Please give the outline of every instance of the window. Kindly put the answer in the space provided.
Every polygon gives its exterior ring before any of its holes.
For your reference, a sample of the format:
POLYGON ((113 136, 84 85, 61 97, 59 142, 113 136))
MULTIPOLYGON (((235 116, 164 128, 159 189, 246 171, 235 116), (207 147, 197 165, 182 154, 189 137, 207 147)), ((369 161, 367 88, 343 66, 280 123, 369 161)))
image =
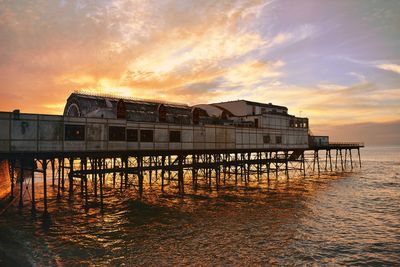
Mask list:
POLYGON ((125 119, 127 115, 126 105, 125 104, 123 100, 121 99, 120 99, 117 104, 117 118, 120 119, 125 119))
POLYGON ((138 142, 138 130, 136 129, 127 129, 127 141, 130 142, 138 142))
POLYGON ((254 106, 252 106, 252 115, 255 115, 256 113, 256 107, 254 106))
POLYGON ((65 140, 70 141, 84 141, 85 139, 85 126, 83 125, 65 125, 65 140))
POLYGON ((261 113, 266 113, 266 108, 261 108, 261 113))
POLYGON ((140 141, 143 142, 153 142, 153 130, 141 130, 140 133, 140 141))
POLYGON ((198 108, 194 108, 192 111, 192 117, 193 123, 194 125, 198 125, 200 121, 200 109, 198 108))
POLYGON ((125 127, 114 126, 110 126, 109 129, 109 140, 112 141, 124 141, 126 140, 125 131, 125 127))
POLYGON ((257 117, 254 122, 255 126, 255 128, 258 128, 259 126, 259 120, 257 117))
POLYGON ((172 142, 181 142, 181 131, 170 131, 169 137, 169 141, 172 142))
POLYGON ((158 112, 159 122, 166 122, 167 118, 167 112, 166 108, 162 103, 158 108, 158 112))
POLYGON ((264 134, 263 139, 264 144, 269 144, 270 142, 270 135, 265 135, 264 134))
POLYGON ((281 144, 282 142, 282 136, 276 136, 276 144, 281 144))

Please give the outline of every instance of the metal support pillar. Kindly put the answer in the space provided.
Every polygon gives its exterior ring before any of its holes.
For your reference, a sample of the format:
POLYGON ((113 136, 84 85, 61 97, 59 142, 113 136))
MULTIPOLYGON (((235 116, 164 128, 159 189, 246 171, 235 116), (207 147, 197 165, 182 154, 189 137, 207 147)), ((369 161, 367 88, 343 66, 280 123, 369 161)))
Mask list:
POLYGON ((138 172, 139 192, 139 197, 141 200, 143 193, 143 160, 142 156, 138 156, 137 158, 138 172))
POLYGON ((353 169, 353 162, 351 149, 349 149, 349 153, 351 165, 351 169, 353 169))
POLYGON ((55 182, 55 159, 51 159, 50 163, 51 162, 52 178, 52 185, 54 188, 55 182))
POLYGON ((65 188, 65 158, 62 158, 62 163, 61 161, 62 165, 62 189, 64 192, 65 188))
POLYGON ((14 192, 15 176, 15 162, 16 161, 12 160, 10 162, 10 174, 11 182, 10 180, 11 184, 10 195, 10 199, 13 199, 14 197, 14 192))
POLYGON ((152 164, 152 156, 149 156, 149 168, 150 166, 149 175, 149 186, 153 185, 152 184, 152 172, 151 168, 152 164))
POLYGON ((128 186, 128 181, 129 177, 128 174, 129 162, 129 158, 127 157, 123 160, 125 160, 125 165, 124 163, 125 167, 124 165, 125 169, 125 173, 124 174, 125 178, 124 185, 126 190, 128 186))
POLYGON ((46 169, 47 171, 47 159, 43 159, 42 161, 43 175, 43 188, 44 200, 43 198, 44 204, 44 212, 43 217, 44 219, 49 218, 48 208, 47 197, 47 174, 46 169))
MULTIPOLYGON (((103 181, 104 183, 103 178, 101 173, 100 175, 99 183, 100 189, 100 199, 101 207, 103 207, 103 181)), ((102 160, 103 159, 97 159, 98 166, 98 170, 100 171, 100 174, 103 167, 102 160)))
MULTIPOLYGON (((84 191, 84 181, 82 180, 84 180, 81 176, 80 183, 80 189, 81 197, 83 197, 84 191)), ((83 170, 83 167, 84 163, 82 158, 80 158, 80 170, 83 170)))
POLYGON ((238 179, 238 155, 239 154, 235 153, 234 160, 234 172, 235 180, 235 184, 237 187, 238 179))
POLYGON ((165 174, 165 157, 166 156, 162 155, 161 160, 161 191, 164 192, 164 182, 165 176, 164 178, 165 174))
POLYGON ((57 199, 60 199, 61 197, 60 191, 61 189, 61 174, 62 168, 61 168, 62 166, 60 161, 61 161, 59 157, 57 161, 58 163, 58 167, 57 184, 57 199))
MULTIPOLYGON (((184 194, 184 181, 183 164, 184 156, 182 155, 178 155, 178 181, 179 193, 182 197, 184 194)), ((211 181, 211 178, 210 179, 211 181)))
POLYGON ((288 164, 288 151, 285 151, 285 170, 286 178, 289 179, 289 175, 288 164))
POLYGON ((305 179, 306 175, 306 170, 305 157, 305 153, 303 150, 302 155, 302 163, 303 169, 302 167, 303 171, 303 176, 305 179))
POLYGON ((32 203, 31 210, 32 214, 36 214, 35 196, 35 163, 33 159, 32 158, 32 162, 31 181, 31 205, 32 203))
POLYGON ((23 190, 24 174, 24 160, 20 160, 20 169, 19 178, 20 188, 19 203, 19 207, 22 208, 23 206, 23 190))
POLYGON ((340 155, 341 165, 342 171, 344 171, 343 160, 342 153, 342 149, 338 150, 340 151, 340 155))
POLYGON ((74 163, 74 159, 72 158, 69 159, 70 166, 70 170, 68 175, 69 181, 69 197, 71 201, 73 194, 73 176, 74 166, 73 168, 74 163))
POLYGON ((116 180, 116 174, 115 170, 116 166, 116 159, 114 156, 113 161, 113 170, 114 168, 113 177, 113 188, 115 188, 116 180))
MULTIPOLYGON (((86 174, 80 179, 84 179, 84 191, 85 205, 87 209, 88 206, 88 180, 87 176, 89 175, 86 174)), ((87 168, 88 160, 89 159, 85 158, 84 167, 83 165, 84 171, 87 171, 87 168)))
POLYGON ((325 152, 325 166, 324 167, 325 171, 327 171, 328 159, 328 150, 330 149, 326 149, 325 152))
POLYGON ((196 191, 197 187, 197 170, 196 165, 197 159, 196 161, 196 156, 194 153, 192 156, 192 186, 196 191))
POLYGON ((97 194, 98 190, 97 181, 97 174, 98 176, 97 172, 98 168, 97 159, 93 158, 91 162, 92 166, 93 173, 92 177, 93 181, 92 181, 93 183, 94 197, 97 198, 97 194))
POLYGON ((337 168, 338 157, 338 153, 339 151, 340 150, 336 149, 336 153, 335 157, 336 155, 335 160, 335 170, 337 170, 338 166, 337 168))
MULTIPOLYGON (((124 172, 121 171, 120 174, 120 191, 122 194, 123 188, 123 182, 124 172)), ((124 168, 125 161, 121 158, 120 157, 121 167, 124 168)))

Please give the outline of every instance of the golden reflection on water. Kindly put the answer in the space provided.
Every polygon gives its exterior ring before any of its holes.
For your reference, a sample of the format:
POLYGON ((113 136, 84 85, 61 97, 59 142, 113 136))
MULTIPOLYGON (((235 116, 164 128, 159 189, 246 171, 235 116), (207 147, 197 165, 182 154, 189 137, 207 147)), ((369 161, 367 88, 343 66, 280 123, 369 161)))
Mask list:
POLYGON ((8 162, 6 161, 0 161, 0 200, 7 196, 10 190, 10 178, 8 168, 9 170, 8 162))
MULTIPOLYGON (((188 180, 185 197, 176 196, 177 187, 169 187, 164 195, 157 184, 145 187, 143 201, 136 200, 137 190, 131 189, 122 192, 112 188, 111 175, 105 194, 103 210, 99 204, 99 198, 89 197, 90 205, 86 210, 78 188, 72 202, 68 201, 68 190, 58 202, 55 197, 57 190, 49 186, 49 208, 52 218, 52 224, 49 229, 43 229, 40 213, 43 209, 41 184, 37 185, 37 205, 39 212, 37 219, 31 219, 28 204, 21 213, 9 213, 5 221, 0 223, 3 236, 15 236, 29 242, 30 246, 18 245, 27 255, 40 255, 27 260, 40 265, 77 265, 81 264, 102 265, 201 265, 302 265, 317 262, 328 265, 391 263, 397 262, 400 240, 400 202, 399 166, 392 166, 387 175, 376 177, 375 169, 380 163, 369 163, 360 171, 341 174, 334 173, 317 176, 298 177, 271 179, 270 184, 264 176, 259 183, 254 176, 248 188, 242 182, 236 187, 232 181, 218 191, 200 187, 197 191, 191 190, 188 180), (35 246, 34 252, 28 249, 35 246)), ((16 242, 2 239, 4 244, 16 242)))

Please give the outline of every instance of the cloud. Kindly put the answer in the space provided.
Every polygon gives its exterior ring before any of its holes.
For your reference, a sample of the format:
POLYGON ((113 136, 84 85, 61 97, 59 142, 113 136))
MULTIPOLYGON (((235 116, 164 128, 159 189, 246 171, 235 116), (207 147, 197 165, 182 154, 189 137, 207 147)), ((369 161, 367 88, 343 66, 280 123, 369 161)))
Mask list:
POLYGON ((375 66, 381 69, 394 72, 400 74, 400 65, 396 64, 384 63, 386 64, 380 64, 375 66))
POLYGON ((355 72, 351 72, 347 74, 353 76, 359 81, 359 82, 364 83, 368 80, 366 78, 363 74, 355 72))
MULTIPOLYGON (((164 1, 119 0, 79 1, 45 1, 37 0, 26 2, 6 0, 0 2, 0 76, 2 80, 0 91, 0 110, 11 110, 19 107, 23 112, 60 113, 68 95, 75 90, 87 90, 91 92, 109 93, 140 98, 171 100, 190 104, 215 102, 242 98, 288 106, 291 113, 298 114, 300 110, 314 122, 328 121, 333 124, 348 121, 387 120, 399 115, 400 96, 398 86, 387 88, 367 79, 371 77, 364 69, 345 69, 340 76, 354 76, 356 80, 345 81, 336 77, 322 79, 319 74, 332 66, 317 64, 318 56, 304 60, 304 51, 314 53, 318 36, 326 30, 316 20, 309 19, 294 23, 289 21, 274 21, 273 14, 267 16, 268 10, 275 12, 277 3, 273 1, 255 0, 188 1, 184 0, 164 1), (317 65, 320 72, 301 71, 317 65), (291 77, 301 81, 297 84, 290 83, 291 77)), ((382 61, 353 61, 365 66, 398 72, 398 65, 382 61)), ((329 59, 329 53, 324 59, 329 59)))
POLYGON ((233 85, 245 87, 255 85, 253 84, 263 83, 266 78, 275 78, 280 77, 284 75, 282 72, 277 70, 285 65, 284 61, 268 62, 264 62, 255 60, 251 60, 235 66, 228 71, 224 77, 227 82, 226 86, 231 86, 233 85))
MULTIPOLYGON (((45 106, 39 103, 54 101, 58 103, 65 101, 69 93, 77 89, 83 89, 102 92, 112 92, 125 95, 153 98, 157 95, 163 96, 176 97, 175 93, 188 85, 198 83, 208 83, 221 76, 230 68, 242 62, 242 58, 259 49, 264 49, 267 41, 260 32, 247 28, 269 2, 260 0, 214 1, 152 1, 117 0, 113 1, 78 2, 68 1, 60 3, 56 1, 31 1, 27 4, 14 1, 0 1, 0 75, 2 79, 2 90, 19 91, 22 96, 30 96, 24 103, 22 98, 0 103, 1 109, 12 109, 16 106, 22 106, 32 112, 48 112, 50 105, 45 106)), ((190 99, 189 90, 186 101, 190 99)), ((55 112, 54 105, 50 112, 55 112)))

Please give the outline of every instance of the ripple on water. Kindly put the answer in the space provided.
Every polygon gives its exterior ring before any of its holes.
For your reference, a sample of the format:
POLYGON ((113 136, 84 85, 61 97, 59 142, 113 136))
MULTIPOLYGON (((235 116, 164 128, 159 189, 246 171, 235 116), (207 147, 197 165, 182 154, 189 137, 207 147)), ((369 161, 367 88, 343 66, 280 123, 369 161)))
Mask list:
MULTIPOLYGON (((182 199, 171 192, 161 195, 156 187, 146 190, 143 201, 134 200, 135 191, 128 191, 122 194, 118 190, 106 189, 105 206, 101 212, 98 200, 90 199, 90 205, 84 208, 78 193, 73 202, 69 202, 66 191, 61 201, 56 201, 54 194, 49 201, 52 224, 49 229, 44 229, 40 218, 43 208, 39 197, 37 218, 33 220, 27 208, 22 210, 12 209, 0 218, 0 262, 37 265, 179 265, 314 265, 396 265, 400 260, 400 165, 389 161, 380 162, 371 160, 363 163, 363 169, 358 172, 297 178, 253 184, 251 190, 240 187, 229 186, 216 192, 200 189, 196 192, 190 192, 182 199)), ((49 188, 49 194, 56 193, 49 188)))

